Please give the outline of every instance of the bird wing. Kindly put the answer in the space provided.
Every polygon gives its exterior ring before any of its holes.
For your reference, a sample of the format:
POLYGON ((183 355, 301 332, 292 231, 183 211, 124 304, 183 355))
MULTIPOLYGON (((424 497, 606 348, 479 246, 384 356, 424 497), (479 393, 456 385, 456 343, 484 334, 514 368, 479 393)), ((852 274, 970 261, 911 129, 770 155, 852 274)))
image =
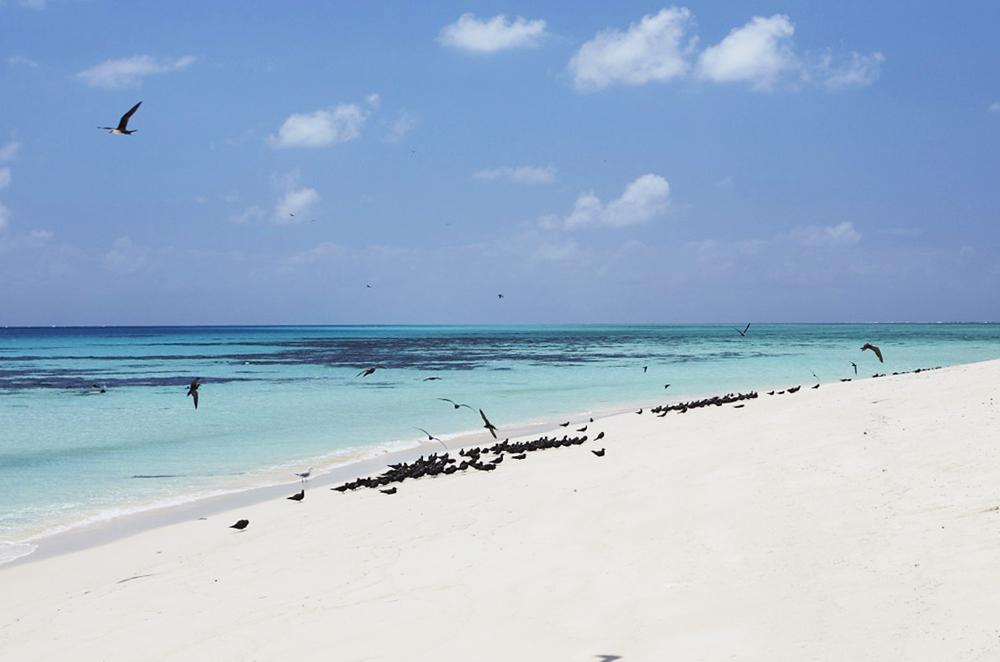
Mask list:
POLYGON ((421 431, 429 437, 431 437, 431 435, 428 431, 424 429, 419 427, 415 427, 415 429, 417 429, 421 431))
POLYGON ((118 126, 118 130, 123 131, 127 128, 128 122, 141 105, 142 101, 137 103, 122 116, 118 126))
POLYGON ((447 402, 453 405, 457 405, 458 404, 449 399, 445 398, 440 398, 439 396, 438 400, 447 402))
POLYGON ((880 350, 877 346, 872 345, 871 348, 879 359, 880 363, 884 363, 882 354, 880 350))
POLYGON ((744 329, 743 331, 744 335, 748 330, 750 327, 751 323, 748 322, 748 323, 744 329))
POLYGON ((367 371, 370 370, 366 368, 366 369, 361 370, 356 376, 357 377, 365 376, 367 374, 371 374, 367 371))
POLYGON ((197 390, 195 390, 191 392, 195 409, 198 409, 198 405, 199 395, 197 390))

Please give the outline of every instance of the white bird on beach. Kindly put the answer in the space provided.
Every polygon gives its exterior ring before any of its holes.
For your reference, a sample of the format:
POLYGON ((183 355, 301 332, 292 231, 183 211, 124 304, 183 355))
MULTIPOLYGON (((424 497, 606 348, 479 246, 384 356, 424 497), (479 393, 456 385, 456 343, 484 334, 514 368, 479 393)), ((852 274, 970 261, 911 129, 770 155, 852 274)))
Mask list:
POLYGON ((313 467, 309 467, 306 471, 300 473, 296 471, 295 475, 300 478, 302 482, 304 482, 309 479, 312 473, 313 467))

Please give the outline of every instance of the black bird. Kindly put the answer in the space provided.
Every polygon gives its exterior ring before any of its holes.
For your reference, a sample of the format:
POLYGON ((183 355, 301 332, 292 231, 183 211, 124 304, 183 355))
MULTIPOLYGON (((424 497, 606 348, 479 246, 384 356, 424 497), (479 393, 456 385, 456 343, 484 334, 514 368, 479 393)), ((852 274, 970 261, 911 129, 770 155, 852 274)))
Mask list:
POLYGON ((497 439, 496 428, 488 419, 482 409, 479 409, 480 416, 484 422, 484 428, 490 432, 494 439, 497 439))
POLYGON ((643 366, 643 372, 646 373, 648 369, 648 366, 643 366))
POLYGON ((589 419, 589 423, 593 423, 594 420, 593 417, 590 417, 589 419))
POLYGON ((583 426, 583 427, 576 430, 578 432, 586 432, 588 426, 583 426))
POLYGON ((519 454, 515 454, 511 455, 511 458, 514 459, 518 460, 522 460, 526 458, 526 453, 521 453, 519 454))
POLYGON ((106 392, 106 387, 102 385, 96 384, 91 384, 90 388, 96 391, 101 394, 107 393, 106 392))
POLYGON ((304 490, 297 493, 286 498, 285 499, 299 502, 303 500, 305 496, 304 490))
POLYGON ((636 413, 637 414, 641 415, 643 413, 643 409, 640 408, 636 413))
POLYGON ((370 289, 371 287, 372 289, 372 285, 369 283, 370 284, 366 284, 366 288, 370 289))
POLYGON ((129 135, 137 131, 135 130, 128 130, 127 126, 130 119, 141 105, 142 101, 137 103, 121 117, 117 127, 96 127, 102 130, 106 130, 115 135, 129 135))
POLYGON ((229 527, 235 529, 243 531, 250 524, 249 520, 245 519, 241 519, 229 527))
POLYGON ((737 404, 739 405, 734 405, 734 408, 742 408, 746 405, 742 404, 737 404))
POLYGON ((854 361, 850 362, 853 367, 854 371, 854 373, 857 377, 858 372, 857 369, 857 365, 854 361))
POLYGON ((594 438, 595 442, 597 440, 603 439, 605 435, 606 434, 602 431, 596 436, 594 438))
POLYGON ((377 367, 371 367, 363 370, 358 373, 355 377, 366 377, 372 375, 376 371, 377 367))
POLYGON ((460 407, 464 407, 469 409, 475 411, 472 407, 466 404, 462 403, 458 403, 452 400, 445 398, 437 398, 438 400, 447 402, 453 405, 454 409, 459 409, 460 407))
POLYGON ((801 387, 800 385, 795 387, 789 388, 787 390, 788 393, 792 393, 793 394, 797 392, 801 387))
POLYGON ((883 356, 879 348, 869 343, 865 343, 861 348, 861 351, 870 350, 874 352, 880 362, 883 363, 883 356))
POLYGON ((444 447, 447 452, 448 448, 442 440, 432 435, 426 430, 422 428, 414 426, 415 428, 427 435, 428 441, 436 441, 444 447))
POLYGON ((437 376, 433 376, 431 377, 427 377, 422 380, 424 381, 432 381, 441 380, 442 378, 437 376))
POLYGON ((504 297, 505 296, 501 293, 497 295, 498 299, 503 299, 504 297))
POLYGON ((737 328, 737 332, 742 336, 740 337, 745 337, 747 332, 750 327, 751 323, 748 323, 745 328, 741 331, 741 330, 737 328))
POLYGON ((813 389, 818 389, 820 386, 821 385, 817 383, 817 384, 811 387, 813 389))
POLYGON ((186 395, 193 397, 194 408, 198 409, 199 394, 198 390, 201 382, 200 378, 195 378, 190 384, 186 395))
POLYGON ((665 386, 664 384, 664 389, 665 389, 669 388, 671 384, 666 384, 665 386))
POLYGON ((385 494, 391 495, 396 494, 397 490, 396 486, 392 488, 380 490, 379 491, 385 494))
POLYGON ((775 391, 773 390, 767 393, 768 395, 773 396, 775 393, 775 391))
POLYGON ((570 425, 570 421, 568 421, 566 422, 558 424, 561 426, 559 427, 567 427, 570 425))
POLYGON ((607 449, 603 448, 599 450, 594 450, 590 451, 596 456, 598 457, 602 457, 606 454, 606 450, 607 449))

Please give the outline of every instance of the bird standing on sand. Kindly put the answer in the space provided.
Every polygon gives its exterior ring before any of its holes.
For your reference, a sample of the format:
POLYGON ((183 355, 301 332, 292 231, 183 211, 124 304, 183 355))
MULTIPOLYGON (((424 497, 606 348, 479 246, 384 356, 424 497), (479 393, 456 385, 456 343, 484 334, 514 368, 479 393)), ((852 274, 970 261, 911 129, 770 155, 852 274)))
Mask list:
POLYGON ((313 467, 309 467, 306 471, 300 473, 296 471, 295 475, 300 478, 303 483, 310 478, 312 471, 313 467))
POLYGON ((201 382, 201 378, 195 378, 190 384, 186 395, 193 398, 194 409, 198 410, 199 394, 198 388, 199 389, 201 382))
POLYGON ((241 531, 247 528, 250 522, 246 519, 240 519, 235 523, 228 528, 236 529, 241 531))
POLYGON ((740 337, 745 337, 749 328, 750 328, 751 323, 748 323, 745 328, 741 331, 740 329, 736 328, 737 332, 742 336, 740 337))
POLYGON ((372 375, 376 371, 377 367, 371 367, 363 370, 358 373, 355 377, 366 377, 372 375))
POLYGON ((484 429, 486 429, 490 432, 494 439, 497 439, 496 428, 488 419, 482 409, 479 409, 480 416, 484 422, 484 429))
POLYGON ((603 448, 599 450, 593 450, 591 451, 595 456, 600 457, 604 457, 606 450, 607 449, 603 448))
POLYGON ((391 488, 379 490, 381 492, 385 494, 390 495, 396 494, 397 490, 396 486, 391 488))
POLYGON ((127 129, 127 126, 130 119, 138 109, 142 102, 142 101, 137 103, 121 117, 117 127, 96 127, 102 130, 106 130, 113 135, 129 135, 137 131, 127 129))
POLYGON ((305 494, 304 490, 297 493, 285 498, 288 500, 299 502, 304 500, 305 494))
POLYGON ((869 343, 865 343, 861 348, 861 351, 870 350, 876 355, 881 364, 883 361, 883 356, 879 348, 869 343))

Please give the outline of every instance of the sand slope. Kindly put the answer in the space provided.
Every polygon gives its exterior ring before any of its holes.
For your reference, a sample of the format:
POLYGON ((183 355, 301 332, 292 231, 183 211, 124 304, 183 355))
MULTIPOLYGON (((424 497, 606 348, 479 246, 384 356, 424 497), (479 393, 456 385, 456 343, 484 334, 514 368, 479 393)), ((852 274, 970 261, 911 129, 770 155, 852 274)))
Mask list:
POLYGON ((596 422, 590 432, 606 431, 607 457, 594 458, 591 445, 533 453, 522 463, 506 459, 500 469, 404 483, 394 497, 367 490, 346 494, 314 489, 301 504, 277 500, 219 516, 168 526, 86 550, 0 570, 0 660, 597 660, 599 655, 620 655, 622 660, 1000 660, 1000 360, 925 373, 840 384, 755 400, 740 409, 716 407, 658 418, 625 414, 596 422), (253 521, 243 534, 225 528, 241 516, 253 521))

